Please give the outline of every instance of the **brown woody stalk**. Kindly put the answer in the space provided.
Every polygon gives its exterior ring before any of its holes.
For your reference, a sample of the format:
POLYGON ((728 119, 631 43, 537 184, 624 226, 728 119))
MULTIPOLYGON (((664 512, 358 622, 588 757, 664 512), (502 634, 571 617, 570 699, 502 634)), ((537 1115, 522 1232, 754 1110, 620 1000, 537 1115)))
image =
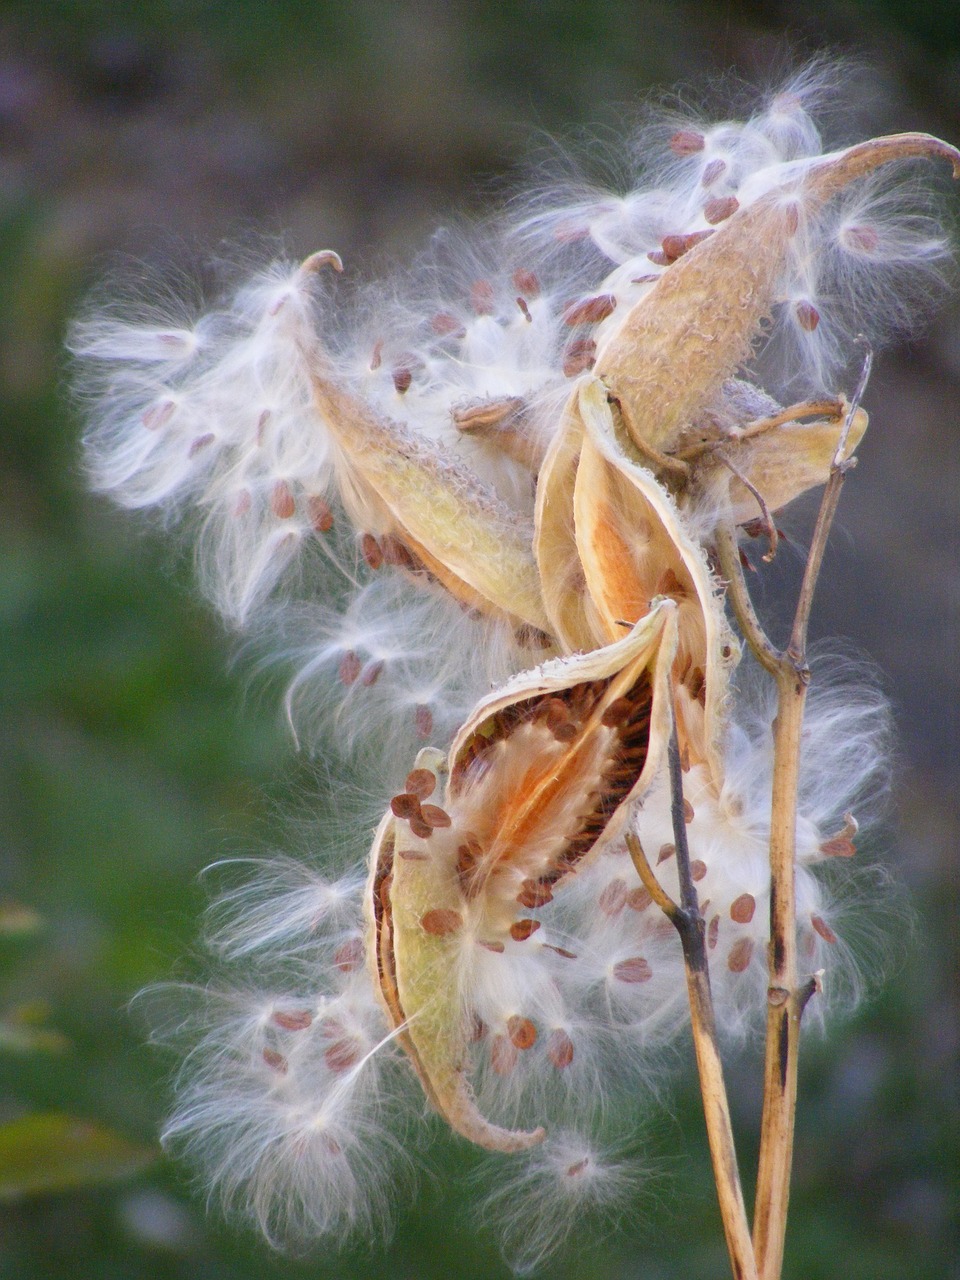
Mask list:
POLYGON ((777 683, 777 715, 774 724, 774 767, 771 807, 770 854, 771 879, 768 1007, 765 1052, 763 1112, 753 1237, 759 1280, 780 1280, 790 1187, 797 1088, 799 1031, 803 1009, 816 988, 816 978, 798 982, 796 938, 795 878, 796 822, 802 723, 810 675, 806 660, 807 636, 811 607, 827 541, 847 471, 855 465, 855 459, 843 459, 850 427, 869 375, 871 360, 869 352, 837 446, 818 515, 787 648, 780 653, 769 641, 755 615, 747 591, 732 529, 721 530, 716 543, 721 569, 728 582, 733 612, 756 657, 777 683))
POLYGON ((678 931, 683 951, 694 1042, 708 1138, 723 1228, 735 1280, 759 1280, 741 1185, 730 1114, 718 1044, 709 975, 704 924, 691 871, 685 819, 679 746, 675 720, 668 749, 673 825, 681 902, 674 902, 660 884, 637 837, 631 832, 626 837, 627 846, 644 886, 678 931))

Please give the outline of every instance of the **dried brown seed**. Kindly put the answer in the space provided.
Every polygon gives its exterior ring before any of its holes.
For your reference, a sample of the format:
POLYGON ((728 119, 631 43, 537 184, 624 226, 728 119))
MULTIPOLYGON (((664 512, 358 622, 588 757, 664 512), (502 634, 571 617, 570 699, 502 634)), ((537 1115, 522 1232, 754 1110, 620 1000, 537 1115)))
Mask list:
POLYGON ((420 768, 410 772, 405 781, 405 791, 415 796, 422 801, 429 797, 435 791, 437 780, 433 772, 428 769, 420 768))
POLYGON ((749 938, 740 938, 733 944, 728 955, 727 965, 730 971, 736 973, 744 972, 749 966, 754 950, 754 941, 749 938))
POLYGON ((665 861, 674 856, 676 852, 676 846, 672 843, 666 843, 661 846, 658 854, 657 865, 661 864, 665 861))
POLYGON ((398 366, 393 369, 391 375, 396 391, 401 395, 406 393, 412 383, 413 377, 413 371, 407 366, 398 366))
POLYGON ((839 239, 844 248, 858 252, 867 253, 872 253, 876 251, 879 243, 879 237, 877 232, 874 228, 867 226, 847 226, 841 231, 839 239))
POLYGON ((391 800, 391 810, 396 817, 406 820, 421 813, 421 805, 418 796, 408 792, 395 795, 391 800))
POLYGON ((856 849, 852 840, 842 835, 828 839, 820 845, 820 852, 824 855, 830 857, 853 857, 856 853, 856 849))
POLYGON ((425 819, 422 814, 413 814, 408 820, 411 831, 417 837, 423 839, 427 839, 432 835, 433 828, 429 822, 425 819))
POLYGON ((530 879, 526 879, 521 884, 521 889, 516 899, 517 904, 527 909, 535 909, 543 906, 553 900, 553 894, 551 888, 546 884, 530 879))
POLYGON ((449 814, 439 806, 430 804, 426 804, 421 806, 421 813, 424 820, 428 823, 431 828, 446 828, 451 826, 452 822, 449 814))
POLYGON ((147 429, 153 431, 157 430, 161 427, 171 418, 177 407, 175 401, 167 399, 153 405, 144 412, 141 418, 142 425, 147 429))
POLYGON ((378 540, 372 533, 367 532, 362 535, 360 544, 361 554, 370 568, 375 571, 382 567, 383 561, 382 549, 378 540))
POLYGON ((649 251, 646 255, 648 259, 656 265, 663 266, 669 266, 675 259, 666 254, 662 249, 649 251))
POLYGON ((726 161, 718 158, 708 162, 704 169, 701 178, 701 184, 706 187, 711 185, 720 178, 727 168, 726 161))
POLYGON ((307 1028, 312 1024, 313 1016, 309 1010, 283 1011, 279 1010, 272 1014, 272 1022, 283 1029, 292 1031, 303 1030, 307 1028))
POLYGON ((632 957, 614 964, 613 975, 616 980, 629 984, 636 984, 648 981, 652 976, 652 970, 648 961, 642 957, 632 957))
POLYGON ((262 1054, 263 1059, 267 1066, 279 1074, 284 1075, 288 1072, 289 1066, 287 1059, 282 1054, 275 1050, 269 1047, 263 1049, 262 1054))
POLYGON ((335 951, 333 955, 334 966, 342 973, 354 972, 364 964, 364 948, 361 938, 354 937, 341 944, 335 951))
POLYGON ((324 1061, 330 1070, 337 1073, 348 1071, 359 1062, 362 1055, 362 1047, 359 1041, 353 1037, 346 1037, 335 1041, 324 1051, 324 1061))
POLYGON ((349 686, 353 684, 359 676, 363 665, 354 651, 350 650, 344 653, 338 668, 338 676, 342 684, 349 686))
POLYGON ((518 1015, 513 1015, 507 1021, 507 1033, 513 1045, 521 1051, 529 1050, 535 1043, 537 1038, 537 1029, 532 1021, 518 1015))
POLYGON ((591 339, 580 338, 573 341, 566 348, 563 355, 563 371, 566 377, 576 376, 592 368, 596 357, 596 343, 591 339))
POLYGON ((669 140, 670 149, 676 156, 683 157, 693 155, 703 150, 706 142, 704 135, 698 131, 683 129, 674 133, 669 140))
POLYGON ((817 308, 807 300, 799 300, 794 305, 794 313, 801 328, 808 332, 814 331, 818 326, 820 319, 820 314, 817 308))
POLYGON ((421 916, 420 923, 425 932, 432 936, 443 937, 458 931, 462 926, 462 916, 458 912, 448 908, 436 908, 428 911, 421 916))
POLYGON ((718 939, 720 919, 718 913, 710 920, 707 931, 707 944, 709 949, 712 950, 716 947, 718 939))
POLYGON ((837 942, 837 936, 827 923, 818 915, 811 915, 811 924, 814 930, 828 943, 833 944, 837 942))
POLYGON ((636 708, 635 699, 625 696, 614 700, 608 705, 601 717, 601 722, 605 727, 612 728, 618 727, 627 721, 636 708))
POLYGON ((505 949, 504 943, 498 941, 482 940, 478 940, 477 944, 487 950, 498 955, 504 953, 505 949))
POLYGON ((455 336, 460 339, 465 336, 465 328, 456 316, 448 312, 438 312, 431 318, 431 327, 434 333, 440 337, 455 336))
POLYGON ((515 288, 528 299, 533 300, 540 296, 541 288, 539 279, 533 271, 526 269, 517 269, 512 276, 512 281, 515 288))
POLYGON ((376 341, 372 350, 369 367, 371 371, 375 371, 381 367, 382 362, 383 340, 380 339, 376 341))
POLYGON ((236 496, 233 506, 232 513, 237 518, 244 516, 250 511, 252 504, 252 496, 249 490, 243 488, 236 496))
POLYGON ((320 534, 329 532, 334 523, 334 518, 328 503, 321 497, 317 495, 312 495, 307 498, 307 510, 313 529, 320 534))
POLYGON ((630 891, 627 896, 626 902, 626 906, 634 911, 641 912, 647 909, 652 903, 652 898, 648 890, 642 887, 638 887, 630 891))
POLYGON ((377 681, 385 666, 385 660, 377 660, 366 665, 363 670, 360 679, 361 684, 366 687, 372 687, 377 681))
POLYGON ((608 883, 601 892, 598 899, 598 906, 603 913, 610 916, 618 915, 625 906, 628 892, 626 882, 620 878, 616 878, 608 883))
POLYGON ((429 855, 421 851, 409 849, 397 849, 396 856, 407 861, 429 861, 429 855))
POLYGON ((706 229, 692 233, 667 235, 662 242, 662 250, 664 254, 671 262, 676 260, 705 239, 714 234, 713 229, 706 229))
POLYGON ((725 197, 712 197, 705 202, 703 209, 705 219, 710 225, 715 225, 733 215, 739 207, 739 202, 735 196, 727 196, 725 197))
POLYGON ((470 298, 471 304, 477 315, 485 315, 492 314, 495 309, 495 296, 492 284, 486 280, 477 280, 472 285, 470 291, 470 298))
POLYGON ((424 740, 430 737, 433 731, 433 716, 429 707, 423 704, 421 704, 416 707, 414 715, 416 735, 419 739, 424 740))
POLYGON ((570 1165, 566 1171, 566 1176, 571 1177, 576 1177, 583 1173, 588 1167, 590 1163, 589 1157, 585 1157, 580 1160, 570 1165))
POLYGON ((567 305, 562 316, 563 322, 569 326, 598 323, 607 318, 616 309, 617 299, 613 294, 606 293, 578 300, 567 305))
POLYGON ((683 804, 683 812, 685 825, 688 825, 692 823, 695 817, 695 812, 693 807, 689 800, 684 797, 683 804))
POLYGON ((551 944, 543 944, 543 949, 549 950, 562 958, 573 960, 577 959, 577 954, 564 948, 551 944))
POLYGON ((747 924, 752 920, 756 907, 756 901, 753 895, 745 893, 737 897, 730 906, 730 916, 733 921, 740 924, 747 924))
POLYGON ((550 1035, 547 1042, 547 1056, 555 1068, 562 1070, 569 1066, 573 1060, 574 1054, 574 1045, 568 1034, 563 1029, 556 1029, 550 1035))
POLYGON ((188 457, 192 458, 213 443, 215 439, 214 433, 205 433, 192 441, 188 451, 188 457))
POLYGON ((519 942, 526 940, 541 927, 541 922, 533 919, 522 919, 513 923, 510 927, 509 932, 512 939, 519 942))
POLYGON ((707 865, 701 860, 695 859, 690 862, 690 871, 691 877, 694 882, 699 882, 707 875, 707 865))

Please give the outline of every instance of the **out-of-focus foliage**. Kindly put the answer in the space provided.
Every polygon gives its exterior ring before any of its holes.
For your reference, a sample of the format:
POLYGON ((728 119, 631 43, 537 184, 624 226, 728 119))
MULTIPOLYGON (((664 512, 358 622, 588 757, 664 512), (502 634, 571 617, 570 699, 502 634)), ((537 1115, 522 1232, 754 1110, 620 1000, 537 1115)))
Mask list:
MULTIPOLYGON (((154 1145, 170 1066, 153 1055, 127 1002, 141 986, 184 971, 204 898, 196 876, 209 861, 276 841, 304 854, 323 839, 324 767, 296 760, 271 691, 249 681, 251 661, 227 668, 233 646, 192 594, 189 567, 125 517, 86 496, 60 353, 65 319, 116 248, 183 259, 255 224, 286 233, 295 252, 331 245, 354 258, 410 249, 450 206, 484 203, 482 181, 522 155, 529 128, 601 120, 648 88, 734 66, 747 76, 779 75, 790 38, 849 47, 873 60, 879 124, 923 128, 960 140, 960 27, 949 3, 775 4, 480 3, 153 2, 136 6, 49 0, 0 10, 0 844, 0 896, 43 918, 42 930, 19 929, 8 908, 0 917, 0 1007, 5 1025, 61 1036, 57 1044, 0 1042, 0 1142, 32 1115, 69 1115, 72 1135, 109 1130, 132 1176, 115 1184, 55 1191, 0 1207, 0 1280, 146 1280, 267 1277, 506 1276, 499 1259, 479 1242, 439 1167, 388 1248, 289 1261, 207 1216, 181 1170, 163 1163, 132 1172, 154 1145), (300 819, 285 837, 275 815, 292 807, 300 819), (45 1006, 42 1023, 21 1015, 45 1006)), ((938 1278, 950 1273, 957 1186, 955 923, 957 916, 958 601, 956 497, 960 480, 954 406, 960 386, 960 309, 953 309, 922 348, 889 357, 873 387, 871 440, 846 494, 815 623, 822 634, 851 633, 887 670, 901 717, 901 855, 896 859, 917 916, 899 925, 894 979, 855 1024, 804 1048, 797 1166, 785 1273, 796 1280, 938 1278)), ((723 1275, 725 1264, 695 1089, 689 1073, 649 1139, 655 1176, 637 1227, 574 1254, 551 1272, 577 1278, 723 1275)), ((755 1162, 759 1071, 752 1060, 731 1070, 745 1169, 755 1162)))

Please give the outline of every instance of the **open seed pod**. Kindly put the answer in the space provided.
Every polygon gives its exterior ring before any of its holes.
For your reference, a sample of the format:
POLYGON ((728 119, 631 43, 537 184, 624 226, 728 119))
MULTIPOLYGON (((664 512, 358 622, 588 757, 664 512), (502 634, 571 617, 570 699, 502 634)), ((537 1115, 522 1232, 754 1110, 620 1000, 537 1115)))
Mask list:
POLYGON ((438 755, 423 753, 379 828, 372 852, 368 895, 368 956, 383 1006, 433 1103, 456 1131, 482 1147, 514 1152, 542 1140, 544 1130, 506 1130, 489 1122, 479 1111, 468 1077, 470 1043, 476 1020, 472 994, 480 955, 518 963, 539 946, 536 912, 599 848, 622 833, 631 807, 653 783, 670 731, 669 674, 675 651, 677 607, 671 599, 657 600, 625 638, 604 648, 554 661, 515 677, 505 688, 482 701, 458 733, 449 753, 443 808, 429 802, 437 784, 438 755))
POLYGON ((874 139, 819 158, 782 166, 782 177, 737 210, 668 266, 654 286, 607 330, 598 346, 594 372, 618 402, 625 429, 642 451, 672 452, 721 386, 745 362, 775 299, 782 268, 806 220, 849 184, 889 162, 920 156, 944 157, 960 170, 960 152, 927 134, 909 133, 874 139))

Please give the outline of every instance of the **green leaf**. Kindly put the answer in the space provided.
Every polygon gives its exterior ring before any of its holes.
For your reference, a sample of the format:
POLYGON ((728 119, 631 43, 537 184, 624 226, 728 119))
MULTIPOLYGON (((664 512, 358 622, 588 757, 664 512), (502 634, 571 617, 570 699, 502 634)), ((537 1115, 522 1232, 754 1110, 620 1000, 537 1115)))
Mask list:
POLYGON ((61 1114, 34 1114, 0 1126, 0 1201, 8 1201, 27 1196, 63 1191, 129 1176, 153 1162, 158 1156, 154 1149, 134 1144, 117 1134, 94 1123, 61 1114))

